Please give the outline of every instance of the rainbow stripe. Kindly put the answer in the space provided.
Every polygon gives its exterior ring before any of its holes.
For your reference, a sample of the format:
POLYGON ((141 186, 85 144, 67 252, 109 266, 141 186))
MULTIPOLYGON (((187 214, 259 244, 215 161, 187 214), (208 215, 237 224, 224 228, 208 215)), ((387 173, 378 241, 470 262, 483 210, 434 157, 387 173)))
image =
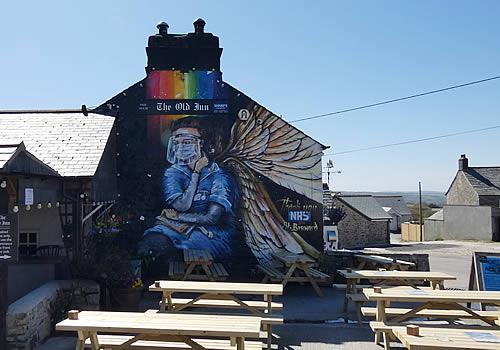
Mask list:
MULTIPOLYGON (((172 70, 150 71, 146 81, 146 99, 225 99, 225 89, 223 88, 222 73, 217 71, 194 71, 184 72, 172 70)), ((169 127, 172 121, 184 117, 183 115, 156 115, 149 116, 147 124, 148 138, 152 144, 157 145, 160 143, 161 135, 164 130, 169 127)))

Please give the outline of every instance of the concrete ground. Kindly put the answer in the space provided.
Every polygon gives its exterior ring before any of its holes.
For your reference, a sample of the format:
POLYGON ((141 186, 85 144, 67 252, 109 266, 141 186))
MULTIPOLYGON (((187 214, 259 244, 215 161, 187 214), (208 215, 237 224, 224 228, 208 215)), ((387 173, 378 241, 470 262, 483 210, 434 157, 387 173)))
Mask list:
MULTIPOLYGON (((274 332, 279 338, 279 349, 288 349, 319 350, 328 348, 330 350, 363 350, 382 349, 373 343, 373 334, 367 324, 360 326, 356 325, 354 310, 351 306, 348 315, 349 322, 345 322, 342 311, 343 296, 345 292, 326 287, 321 288, 325 294, 325 298, 319 298, 309 286, 290 285, 286 287, 283 299, 284 307, 285 324, 273 328, 274 332)), ((457 280, 448 282, 445 287, 467 289, 472 255, 474 251, 500 252, 500 243, 469 242, 447 241, 416 243, 408 243, 400 242, 399 235, 392 235, 392 242, 394 246, 386 248, 366 249, 367 252, 379 253, 390 252, 424 253, 429 254, 431 270, 444 272, 457 276, 457 280)), ((71 337, 49 338, 38 350, 65 350, 74 349, 75 339, 71 337)), ((159 295, 147 292, 140 307, 144 310, 158 307, 159 295)))

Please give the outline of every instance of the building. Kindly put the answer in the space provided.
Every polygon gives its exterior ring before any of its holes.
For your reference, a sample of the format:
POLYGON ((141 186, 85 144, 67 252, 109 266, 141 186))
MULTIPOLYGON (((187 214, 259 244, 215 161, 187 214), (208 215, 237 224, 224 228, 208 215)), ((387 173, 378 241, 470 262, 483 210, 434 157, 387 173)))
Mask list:
POLYGON ((390 232, 389 225, 392 218, 382 207, 372 195, 335 195, 334 200, 335 206, 343 208, 347 214, 338 224, 338 245, 339 249, 359 249, 367 247, 383 246, 390 244, 390 232))
POLYGON ((425 240, 444 239, 471 239, 489 241, 500 241, 500 166, 484 167, 470 167, 468 158, 463 153, 458 162, 458 170, 446 194, 447 203, 440 212, 433 215, 425 221, 425 240))
POLYGON ((411 220, 412 216, 410 211, 405 201, 402 196, 386 195, 374 195, 375 199, 392 218, 390 222, 390 228, 391 232, 400 232, 401 228, 401 223, 406 222, 411 220))
MULTIPOLYGON (((187 246, 211 251, 216 260, 229 260, 243 265, 248 273, 250 264, 269 262, 273 252, 284 250, 296 253, 321 251, 323 243, 322 167, 321 160, 326 147, 276 115, 224 80, 220 68, 221 49, 218 36, 205 32, 205 22, 199 18, 194 24, 194 32, 182 34, 170 34, 168 25, 162 21, 157 27, 159 32, 148 37, 146 76, 91 110, 82 105, 82 111, 0 111, 0 160, 2 181, 7 185, 0 190, 2 212, 18 217, 21 260, 13 266, 12 278, 27 276, 19 272, 25 255, 38 255, 41 246, 64 246, 65 231, 75 233, 71 249, 77 251, 84 235, 91 222, 112 204, 140 222, 145 239, 137 251, 172 256, 172 251, 156 251, 148 248, 150 233, 161 233, 170 243, 165 247, 178 253, 187 246), (194 190, 183 205, 173 205, 196 175, 194 190), (175 217, 166 217, 164 209, 176 210, 175 217), (192 168, 194 160, 201 160, 196 169, 192 168)), ((53 265, 45 276, 55 276, 53 265)), ((17 280, 8 284, 17 287, 17 280)))
POLYGON ((95 114, 69 113, 27 112, 0 113, 0 177, 2 184, 0 191, 0 213, 15 216, 17 224, 18 254, 17 264, 9 264, 9 301, 14 300, 42 284, 58 276, 67 263, 63 258, 73 253, 78 247, 79 239, 90 226, 92 214, 99 214, 116 199, 116 189, 113 180, 115 176, 113 127, 115 118, 95 114))

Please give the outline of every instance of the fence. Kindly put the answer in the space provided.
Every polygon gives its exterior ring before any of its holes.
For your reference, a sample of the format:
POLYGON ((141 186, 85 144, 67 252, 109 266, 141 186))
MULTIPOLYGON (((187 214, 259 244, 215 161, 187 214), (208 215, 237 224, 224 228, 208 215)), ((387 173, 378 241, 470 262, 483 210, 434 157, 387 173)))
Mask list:
POLYGON ((412 223, 406 222, 401 224, 401 238, 403 241, 416 242, 424 241, 424 234, 425 230, 422 224, 422 232, 420 232, 420 226, 421 225, 412 223))

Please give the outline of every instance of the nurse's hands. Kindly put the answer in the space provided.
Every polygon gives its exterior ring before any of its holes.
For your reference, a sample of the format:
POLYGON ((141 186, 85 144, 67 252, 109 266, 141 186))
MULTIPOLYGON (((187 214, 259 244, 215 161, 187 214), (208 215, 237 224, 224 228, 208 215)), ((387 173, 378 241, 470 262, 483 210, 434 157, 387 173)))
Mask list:
POLYGON ((208 158, 205 156, 202 157, 196 161, 192 167, 193 172, 197 172, 200 173, 202 169, 208 165, 208 158))
POLYGON ((165 209, 162 211, 162 215, 169 219, 173 220, 177 220, 178 216, 178 212, 174 209, 165 209))

